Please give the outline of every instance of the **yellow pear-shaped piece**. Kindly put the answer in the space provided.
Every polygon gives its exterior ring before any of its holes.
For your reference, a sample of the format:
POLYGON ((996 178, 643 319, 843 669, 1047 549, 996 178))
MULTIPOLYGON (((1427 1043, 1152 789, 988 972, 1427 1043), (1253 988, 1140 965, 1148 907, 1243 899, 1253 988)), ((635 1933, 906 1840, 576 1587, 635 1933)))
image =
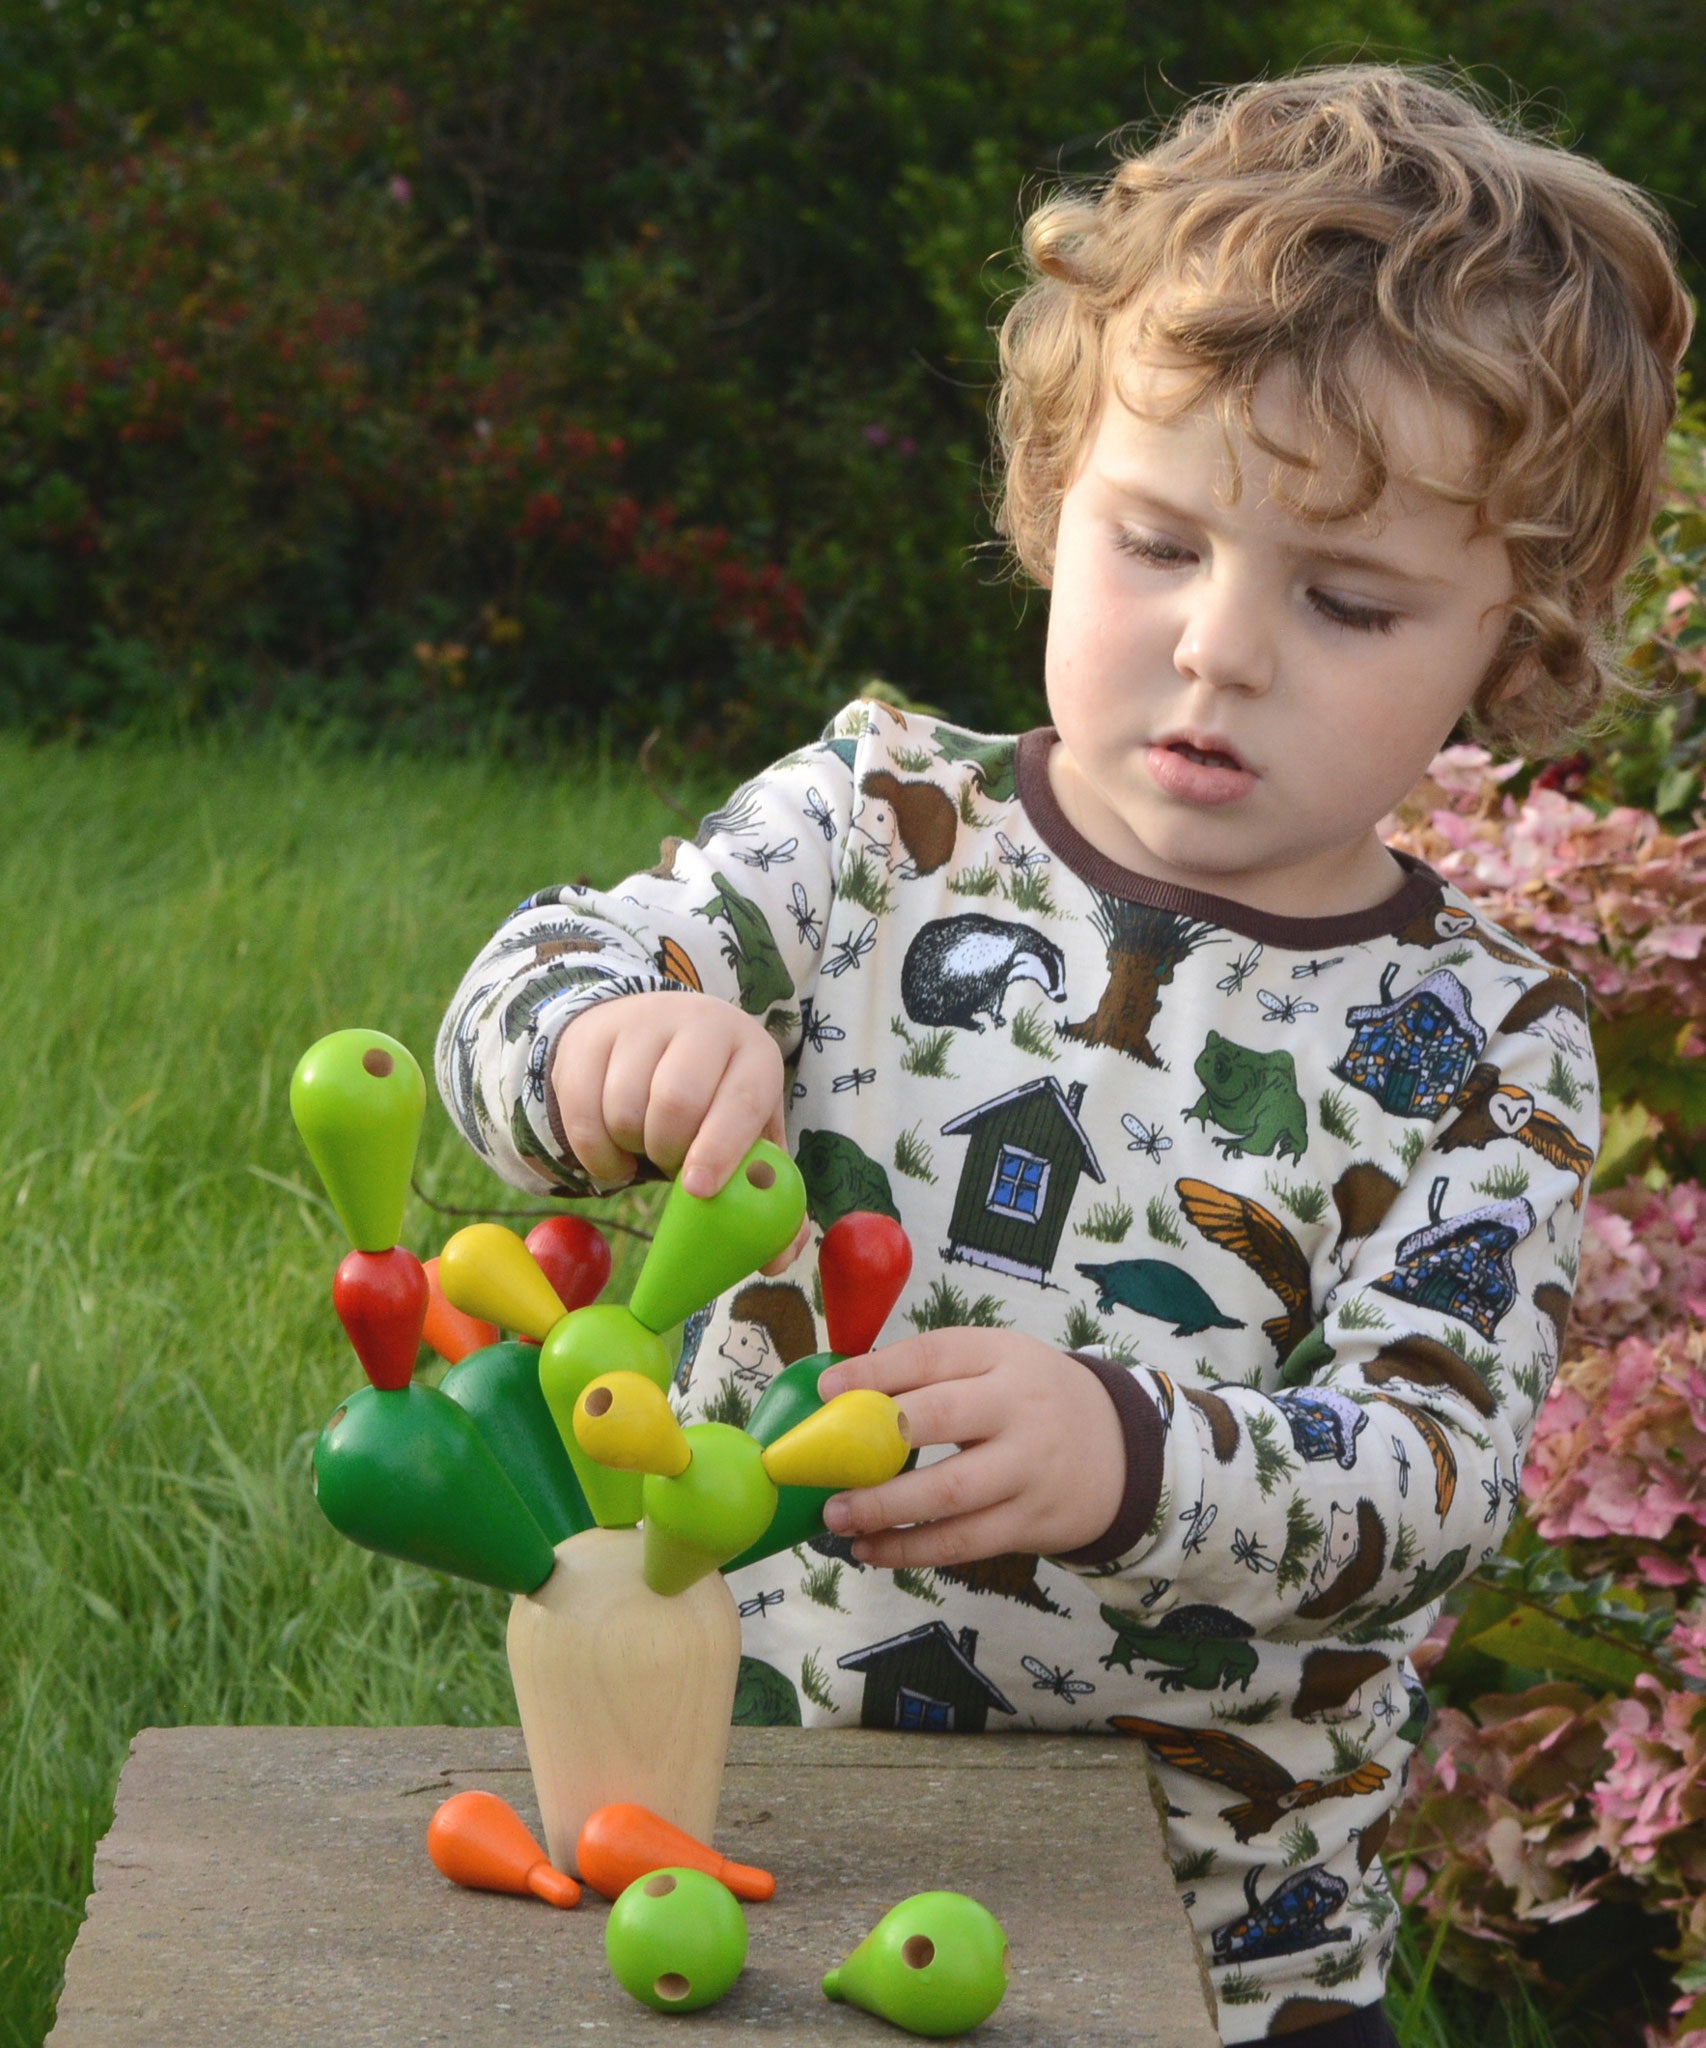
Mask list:
POLYGON ((558 1295, 519 1235, 496 1223, 475 1223, 457 1232, 446 1242, 439 1256, 438 1276, 441 1289, 452 1306, 468 1314, 524 1335, 542 1339, 566 1313, 558 1295))
POLYGON ((905 1414, 891 1397, 874 1389, 851 1389, 831 1400, 773 1442, 762 1453, 763 1468, 778 1485, 829 1487, 859 1487, 880 1484, 900 1472, 911 1449, 905 1414))
POLYGON ((626 1470, 672 1478, 684 1473, 692 1462, 691 1445, 671 1410, 665 1393, 651 1380, 638 1373, 617 1370, 592 1379, 576 1400, 572 1421, 575 1434, 583 1450, 599 1463, 626 1470))

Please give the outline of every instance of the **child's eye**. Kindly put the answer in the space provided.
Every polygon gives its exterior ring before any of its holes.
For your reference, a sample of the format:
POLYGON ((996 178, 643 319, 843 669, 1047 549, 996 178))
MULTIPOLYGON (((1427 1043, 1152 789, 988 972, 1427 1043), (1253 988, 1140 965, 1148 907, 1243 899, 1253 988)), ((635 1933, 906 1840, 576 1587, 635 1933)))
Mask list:
POLYGON ((1115 545, 1122 552, 1160 567, 1175 567, 1192 559, 1190 551, 1169 540, 1139 531, 1123 528, 1115 535, 1115 545))
POLYGON ((1330 623, 1350 630, 1388 634, 1395 630, 1400 614, 1371 606, 1362 605, 1318 591, 1310 591, 1309 601, 1319 614, 1330 623))

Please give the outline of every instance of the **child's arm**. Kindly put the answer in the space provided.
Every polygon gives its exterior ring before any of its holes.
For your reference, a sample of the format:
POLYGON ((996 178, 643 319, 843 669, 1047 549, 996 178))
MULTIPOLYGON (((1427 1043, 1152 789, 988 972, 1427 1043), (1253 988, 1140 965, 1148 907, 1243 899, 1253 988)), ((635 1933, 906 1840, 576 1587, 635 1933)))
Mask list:
POLYGON ((692 1167, 725 1174, 760 1131, 779 1132, 782 1061, 800 1042, 799 992, 813 977, 855 807, 852 740, 839 736, 800 751, 744 785, 702 823, 694 842, 666 840, 659 866, 602 891, 560 886, 534 894, 499 929, 467 972, 440 1030, 436 1054, 440 1090, 466 1138, 505 1179, 526 1190, 581 1195, 631 1179, 640 1148, 666 1171, 685 1161, 696 1117, 708 1119, 707 1141, 692 1167))
MULTIPOLYGON (((1426 1611, 1495 1549, 1516 1511, 1520 1470, 1535 1412, 1553 1376, 1576 1268, 1582 1202, 1599 1126, 1592 1058, 1567 1057, 1534 1023, 1537 993, 1568 978, 1533 973, 1515 995, 1522 1027, 1494 1033, 1452 1107, 1433 1125, 1388 1213, 1368 1233, 1332 1294, 1324 1322, 1282 1360, 1269 1350, 1266 1386, 1185 1387, 1142 1366, 1130 1374, 1145 1398, 1122 1413, 1127 1471, 1113 1543, 1104 1531, 1080 1539, 1089 1556, 1064 1559, 1096 1575, 1100 1597, 1159 1616, 1184 1602, 1218 1605, 1275 1639, 1339 1633, 1371 1642, 1406 1642, 1426 1629, 1426 1611)), ((989 1547, 1052 1550, 1063 1493, 1106 1504, 1100 1455, 1070 1440, 1082 1408, 1069 1389, 1086 1368, 1008 1332, 938 1332, 835 1367, 821 1391, 875 1385, 900 1397, 916 1444, 971 1443, 976 1448, 831 1502, 825 1520, 855 1535, 861 1561, 913 1565, 985 1556, 989 1547)), ((1212 1291, 1211 1261, 1257 1259, 1265 1211, 1230 1195, 1201 1268, 1212 1291)))

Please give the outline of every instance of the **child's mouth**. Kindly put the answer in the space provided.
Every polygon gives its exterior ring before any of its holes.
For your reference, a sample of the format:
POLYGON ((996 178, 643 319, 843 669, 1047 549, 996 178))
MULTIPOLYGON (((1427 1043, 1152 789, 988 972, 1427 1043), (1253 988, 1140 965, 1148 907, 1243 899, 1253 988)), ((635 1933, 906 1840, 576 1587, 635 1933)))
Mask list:
POLYGON ((1184 803, 1211 805, 1231 803, 1246 795, 1255 785, 1258 777, 1228 750, 1202 746, 1180 737, 1152 745, 1146 754, 1149 774, 1162 793, 1184 803))

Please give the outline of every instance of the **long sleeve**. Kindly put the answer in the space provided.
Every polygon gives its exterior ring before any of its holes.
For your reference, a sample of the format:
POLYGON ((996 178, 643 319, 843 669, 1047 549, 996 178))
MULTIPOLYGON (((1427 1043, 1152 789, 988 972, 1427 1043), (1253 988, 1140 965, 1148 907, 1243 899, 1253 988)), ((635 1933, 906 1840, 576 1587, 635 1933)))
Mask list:
POLYGON ((632 993, 693 989, 721 998, 761 1019, 788 1055, 798 1044, 801 1027, 799 996, 819 965, 825 923, 853 826, 852 743, 831 735, 740 787, 723 807, 705 817, 693 842, 667 840, 657 866, 603 891, 562 885, 535 892, 501 926, 468 969, 440 1029, 436 1056, 440 1091, 467 1139, 502 1177, 525 1190, 583 1194, 593 1190, 554 1124, 547 1080, 562 1031, 590 1005, 632 993))
POLYGON ((1321 1318, 1298 1334, 1311 1295, 1309 1266, 1284 1220, 1251 1196, 1181 1177, 1175 1193, 1200 1235, 1198 1276, 1213 1295, 1223 1274, 1258 1272, 1275 1294, 1276 1315, 1250 1334, 1254 1385, 1184 1386, 1159 1369, 1134 1372, 1166 1418, 1159 1504, 1146 1537, 1127 1554, 1094 1568, 1104 1600, 1159 1616, 1185 1602, 1214 1604, 1273 1641, 1329 1636, 1378 1646, 1407 1645, 1427 1627, 1427 1610, 1498 1546, 1518 1506, 1518 1477, 1536 1412, 1554 1374, 1577 1263, 1582 1205, 1598 1132, 1597 1087, 1584 1032, 1567 1058, 1554 1038, 1524 1026, 1539 1013, 1533 986, 1521 991, 1444 1114, 1410 1144, 1415 1157, 1402 1181, 1371 1169, 1338 1184, 1341 1227, 1321 1318))

